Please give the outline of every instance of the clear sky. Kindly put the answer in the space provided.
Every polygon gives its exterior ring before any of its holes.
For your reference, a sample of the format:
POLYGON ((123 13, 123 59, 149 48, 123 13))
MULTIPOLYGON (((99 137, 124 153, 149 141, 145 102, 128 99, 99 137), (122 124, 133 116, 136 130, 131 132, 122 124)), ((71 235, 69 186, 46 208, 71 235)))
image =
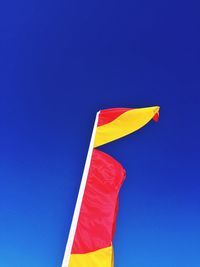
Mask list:
POLYGON ((120 204, 115 241, 115 267, 200 267, 200 173, 199 169, 200 133, 199 117, 200 101, 200 33, 199 1, 152 1, 142 0, 138 1, 54 0, 7 0, 0 3, 0 152, 0 267, 60 267, 71 222, 96 110, 114 107, 142 107, 154 105, 161 105, 161 115, 159 123, 152 122, 136 133, 101 148, 120 161, 127 171, 127 178, 120 194, 120 204))

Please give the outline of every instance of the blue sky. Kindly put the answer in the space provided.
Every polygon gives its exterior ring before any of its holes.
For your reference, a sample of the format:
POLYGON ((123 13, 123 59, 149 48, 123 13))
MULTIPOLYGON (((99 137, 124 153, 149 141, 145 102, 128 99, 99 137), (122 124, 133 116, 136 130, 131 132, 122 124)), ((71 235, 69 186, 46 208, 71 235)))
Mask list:
POLYGON ((120 204, 115 241, 115 267, 200 267, 200 179, 199 170, 200 128, 199 124, 200 86, 200 34, 199 1, 109 1, 49 0, 20 1, 7 0, 0 3, 0 59, 0 107, 1 111, 0 126, 0 267, 60 267, 62 259, 77 195, 96 110, 114 107, 142 107, 154 105, 161 105, 161 117, 159 123, 152 122, 136 133, 101 148, 120 161, 127 170, 127 178, 120 194, 120 204))

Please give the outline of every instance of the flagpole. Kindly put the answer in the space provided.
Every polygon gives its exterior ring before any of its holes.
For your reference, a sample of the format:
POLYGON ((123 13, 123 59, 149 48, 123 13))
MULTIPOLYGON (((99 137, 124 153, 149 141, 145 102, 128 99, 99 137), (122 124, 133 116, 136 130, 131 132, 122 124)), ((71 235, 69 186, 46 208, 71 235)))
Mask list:
POLYGON ((95 120, 91 138, 89 147, 85 164, 81 182, 75 208, 71 225, 68 239, 66 247, 62 264, 62 267, 67 267, 69 266, 70 256, 74 239, 77 226, 82 202, 85 189, 88 175, 91 159, 94 146, 94 143, 97 125, 98 122, 99 112, 97 112, 95 120))

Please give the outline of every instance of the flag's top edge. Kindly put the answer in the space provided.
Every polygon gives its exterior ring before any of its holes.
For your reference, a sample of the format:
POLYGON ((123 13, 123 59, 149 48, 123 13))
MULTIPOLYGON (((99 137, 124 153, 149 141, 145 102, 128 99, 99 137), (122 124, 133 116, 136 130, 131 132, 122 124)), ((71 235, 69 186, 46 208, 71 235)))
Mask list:
POLYGON ((151 106, 153 107, 137 108, 114 108, 104 109, 99 111, 98 125, 97 125, 98 127, 104 125, 113 121, 121 115, 126 112, 135 109, 137 110, 142 109, 153 109, 155 116, 153 116, 154 121, 156 121, 157 122, 159 118, 159 111, 160 107, 158 106, 151 106))

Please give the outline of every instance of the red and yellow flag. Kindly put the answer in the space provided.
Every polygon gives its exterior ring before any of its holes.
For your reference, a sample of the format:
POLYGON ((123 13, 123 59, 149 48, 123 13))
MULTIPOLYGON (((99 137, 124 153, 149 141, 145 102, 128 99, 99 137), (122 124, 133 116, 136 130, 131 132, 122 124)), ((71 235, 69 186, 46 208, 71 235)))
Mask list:
POLYGON ((70 254, 68 267, 113 267, 114 265, 113 247, 112 243, 115 230, 116 219, 118 207, 118 194, 125 178, 125 171, 119 162, 110 156, 96 149, 98 147, 127 135, 139 129, 149 122, 151 119, 158 120, 159 114, 159 106, 154 107, 130 109, 126 108, 116 108, 99 111, 98 120, 93 143, 92 146, 92 153, 82 200, 79 215, 77 219, 76 229, 70 254))

